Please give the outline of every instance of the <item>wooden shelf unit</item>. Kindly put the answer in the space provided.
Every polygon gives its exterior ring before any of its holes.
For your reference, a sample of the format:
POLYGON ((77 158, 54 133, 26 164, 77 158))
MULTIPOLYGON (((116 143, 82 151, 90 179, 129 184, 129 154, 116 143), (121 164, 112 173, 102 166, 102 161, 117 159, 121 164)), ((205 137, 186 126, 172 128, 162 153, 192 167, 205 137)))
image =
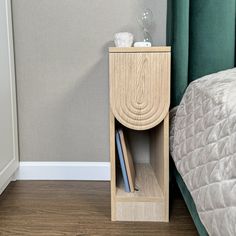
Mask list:
POLYGON ((110 149, 111 171, 111 217, 113 221, 152 221, 169 222, 169 121, 170 89, 170 47, 154 47, 152 48, 109 48, 109 55, 110 115, 110 149), (124 191, 122 176, 116 170, 117 159, 116 154, 115 137, 116 123, 118 122, 129 129, 137 130, 141 132, 148 129, 150 140, 150 157, 147 163, 135 163, 136 173, 135 187, 139 190, 132 193, 128 193, 124 191))

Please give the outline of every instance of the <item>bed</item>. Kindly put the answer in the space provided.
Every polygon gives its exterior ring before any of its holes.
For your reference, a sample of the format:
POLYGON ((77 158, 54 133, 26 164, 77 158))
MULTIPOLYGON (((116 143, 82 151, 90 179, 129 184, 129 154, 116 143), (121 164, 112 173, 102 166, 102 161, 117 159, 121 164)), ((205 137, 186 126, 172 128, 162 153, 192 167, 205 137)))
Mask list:
POLYGON ((175 175, 179 186, 186 200, 188 192, 184 191, 184 187, 186 186, 195 204, 199 216, 209 235, 236 235, 236 68, 208 75, 196 80, 189 85, 178 107, 172 111, 170 143, 170 151, 176 167, 175 175))
POLYGON ((172 47, 172 107, 176 107, 171 112, 171 127, 170 148, 171 156, 175 164, 172 171, 200 235, 236 235, 236 163, 235 159, 236 139, 234 133, 236 125, 236 87, 235 50, 235 32, 236 0, 225 1, 217 0, 171 0, 168 3, 168 37, 169 43, 172 47))

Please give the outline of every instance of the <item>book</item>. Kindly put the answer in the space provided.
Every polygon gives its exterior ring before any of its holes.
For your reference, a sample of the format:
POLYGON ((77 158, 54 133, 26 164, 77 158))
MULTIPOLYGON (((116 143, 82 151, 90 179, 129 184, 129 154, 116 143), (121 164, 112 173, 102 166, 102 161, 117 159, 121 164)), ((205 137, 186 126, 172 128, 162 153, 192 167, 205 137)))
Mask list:
POLYGON ((131 153, 129 144, 127 138, 126 138, 122 129, 119 129, 118 131, 121 143, 125 165, 128 178, 130 189, 131 192, 134 192, 135 190, 135 170, 133 160, 131 153))
POLYGON ((124 158, 122 149, 121 142, 120 138, 119 133, 120 132, 116 131, 116 143, 118 154, 119 160, 120 162, 121 170, 124 182, 125 192, 130 192, 130 188, 127 174, 124 158))

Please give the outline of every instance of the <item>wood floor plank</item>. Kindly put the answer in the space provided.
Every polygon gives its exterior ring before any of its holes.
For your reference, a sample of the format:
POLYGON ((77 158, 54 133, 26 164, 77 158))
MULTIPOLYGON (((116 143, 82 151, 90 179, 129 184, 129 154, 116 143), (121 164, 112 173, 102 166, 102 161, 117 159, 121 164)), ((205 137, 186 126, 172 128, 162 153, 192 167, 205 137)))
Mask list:
POLYGON ((170 223, 111 222, 110 219, 110 187, 108 182, 69 181, 17 181, 11 183, 0 197, 0 236, 16 236, 20 235, 27 236, 76 236, 91 235, 104 236, 112 235, 116 236, 120 235, 129 236, 138 235, 143 236, 150 236, 155 235, 162 236, 167 236, 198 235, 189 213, 181 197, 174 198, 170 218, 170 223))

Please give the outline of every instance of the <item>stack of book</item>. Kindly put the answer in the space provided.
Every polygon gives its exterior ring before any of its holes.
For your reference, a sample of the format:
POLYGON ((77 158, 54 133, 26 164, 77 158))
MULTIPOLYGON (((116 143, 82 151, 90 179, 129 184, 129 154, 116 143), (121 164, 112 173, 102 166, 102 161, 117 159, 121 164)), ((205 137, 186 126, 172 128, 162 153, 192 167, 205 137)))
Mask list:
POLYGON ((134 192, 135 190, 135 170, 133 160, 127 140, 122 129, 118 129, 116 132, 116 143, 121 169, 122 174, 124 182, 125 191, 128 192, 134 192))

